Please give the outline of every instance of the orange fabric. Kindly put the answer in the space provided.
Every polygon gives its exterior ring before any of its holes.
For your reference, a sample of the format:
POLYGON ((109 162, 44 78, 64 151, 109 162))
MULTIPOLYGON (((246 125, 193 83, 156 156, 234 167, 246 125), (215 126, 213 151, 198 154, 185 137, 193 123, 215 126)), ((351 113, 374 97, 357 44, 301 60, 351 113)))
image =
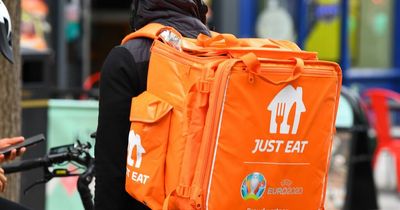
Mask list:
POLYGON ((154 39, 157 37, 158 33, 164 26, 160 24, 156 23, 152 23, 154 24, 149 24, 145 26, 137 31, 131 33, 126 36, 125 37, 121 42, 121 44, 123 44, 132 39, 140 37, 144 37, 154 39))
POLYGON ((214 36, 210 37, 207 36, 203 34, 200 34, 197 39, 197 45, 201 46, 202 47, 209 47, 214 45, 222 47, 233 47, 238 46, 239 42, 239 41, 234 35, 230 34, 214 34, 214 36))
POLYGON ((140 37, 144 37, 152 39, 157 39, 159 34, 162 30, 170 30, 181 37, 181 35, 174 29, 170 27, 164 26, 160 24, 156 23, 152 23, 145 26, 137 31, 131 33, 126 36, 121 42, 121 44, 123 44, 132 39, 140 37))
POLYGON ((214 43, 219 42, 231 45, 233 37, 224 35, 214 39, 200 36, 197 40, 182 38, 183 53, 157 39, 153 44, 149 67, 147 91, 132 100, 131 115, 132 128, 129 141, 126 189, 129 194, 153 209, 278 209, 324 209, 324 200, 331 145, 341 83, 341 72, 338 65, 330 62, 318 61, 315 54, 292 49, 294 45, 284 41, 284 47, 275 48, 275 43, 261 39, 257 48, 256 39, 247 40, 237 39, 238 44, 246 42, 249 47, 237 47, 237 50, 243 52, 240 56, 232 56, 230 47, 214 43), (267 42, 273 44, 272 48, 268 47, 267 42))
POLYGON ((294 47, 294 42, 293 45, 287 44, 286 41, 252 38, 248 38, 246 39, 239 39, 237 46, 233 46, 225 47, 225 43, 221 40, 216 43, 210 43, 205 47, 198 45, 198 40, 194 39, 182 39, 182 48, 187 52, 200 56, 209 56, 228 55, 231 57, 238 58, 250 52, 251 52, 257 55, 257 57, 263 58, 280 59, 290 59, 296 57, 306 60, 317 60, 317 53, 313 52, 301 51, 298 47, 294 47))
POLYGON ((145 92, 132 100, 132 107, 130 119, 132 121, 131 130, 129 137, 129 141, 127 163, 126 174, 128 178, 126 186, 128 192, 133 188, 140 194, 137 199, 154 208, 159 209, 166 196, 164 189, 164 178, 165 162, 168 139, 169 128, 172 106, 148 92, 145 92))

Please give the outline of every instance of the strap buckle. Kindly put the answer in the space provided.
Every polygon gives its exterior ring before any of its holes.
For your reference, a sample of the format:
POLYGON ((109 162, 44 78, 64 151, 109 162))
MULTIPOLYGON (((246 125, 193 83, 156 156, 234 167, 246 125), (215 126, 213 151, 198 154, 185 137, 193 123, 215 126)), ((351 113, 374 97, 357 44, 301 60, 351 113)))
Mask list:
POLYGON ((191 192, 191 188, 188 186, 178 186, 176 190, 177 195, 184 198, 190 198, 191 192))
POLYGON ((211 82, 206 80, 202 80, 198 82, 198 90, 202 93, 210 93, 211 87, 211 82))

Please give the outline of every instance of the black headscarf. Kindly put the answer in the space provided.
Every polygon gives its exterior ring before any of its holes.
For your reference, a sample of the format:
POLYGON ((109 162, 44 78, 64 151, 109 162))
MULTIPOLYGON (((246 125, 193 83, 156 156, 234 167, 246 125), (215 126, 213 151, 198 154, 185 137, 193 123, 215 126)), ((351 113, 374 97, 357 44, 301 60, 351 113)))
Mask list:
POLYGON ((170 26, 176 29, 186 37, 196 37, 199 32, 205 34, 209 35, 209 31, 205 25, 206 21, 206 14, 208 9, 203 0, 132 0, 132 8, 131 27, 136 30, 151 22, 155 22, 170 26))

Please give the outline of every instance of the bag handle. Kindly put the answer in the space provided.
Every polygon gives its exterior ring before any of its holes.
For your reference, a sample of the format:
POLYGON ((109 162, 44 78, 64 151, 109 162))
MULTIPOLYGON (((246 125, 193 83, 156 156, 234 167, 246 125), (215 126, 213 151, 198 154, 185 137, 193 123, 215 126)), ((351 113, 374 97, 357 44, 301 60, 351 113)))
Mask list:
POLYGON ((214 33, 212 37, 206 36, 208 35, 200 34, 198 35, 196 44, 199 46, 204 47, 232 47, 239 46, 239 40, 232 34, 222 34, 214 33))
POLYGON ((261 74, 260 71, 261 62, 260 61, 254 53, 249 53, 244 55, 240 58, 243 62, 250 73, 257 75, 271 83, 277 85, 285 83, 288 83, 295 80, 299 78, 304 68, 304 62, 302 59, 298 58, 293 58, 295 62, 295 66, 292 71, 289 77, 288 77, 284 79, 273 79, 261 74))
MULTIPOLYGON (((199 34, 196 41, 196 45, 203 47, 229 48, 236 47, 253 47, 253 43, 256 39, 239 39, 232 34, 222 34, 215 32, 211 31, 212 37, 203 34, 199 34)), ((301 51, 301 49, 295 44, 288 41, 283 40, 263 39, 259 39, 257 40, 262 40, 266 43, 255 47, 262 48, 288 49, 295 51, 301 51)))

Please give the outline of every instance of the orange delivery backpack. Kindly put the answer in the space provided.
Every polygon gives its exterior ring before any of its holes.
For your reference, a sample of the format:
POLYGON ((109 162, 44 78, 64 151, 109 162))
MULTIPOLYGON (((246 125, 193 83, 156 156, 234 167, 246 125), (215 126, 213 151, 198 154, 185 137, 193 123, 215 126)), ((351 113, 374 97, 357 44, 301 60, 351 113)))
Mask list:
POLYGON ((220 34, 213 32, 212 37, 201 35, 196 39, 183 38, 175 29, 157 24, 150 24, 124 38, 123 43, 133 38, 144 37, 154 39, 148 71, 147 91, 132 99, 130 118, 131 123, 126 170, 126 191, 133 197, 152 209, 163 209, 258 210, 278 209, 283 210, 309 210, 324 209, 325 194, 332 142, 335 131, 335 121, 341 85, 341 71, 339 66, 334 62, 318 61, 316 53, 303 51, 292 42, 264 39, 239 39, 229 34, 220 34))

